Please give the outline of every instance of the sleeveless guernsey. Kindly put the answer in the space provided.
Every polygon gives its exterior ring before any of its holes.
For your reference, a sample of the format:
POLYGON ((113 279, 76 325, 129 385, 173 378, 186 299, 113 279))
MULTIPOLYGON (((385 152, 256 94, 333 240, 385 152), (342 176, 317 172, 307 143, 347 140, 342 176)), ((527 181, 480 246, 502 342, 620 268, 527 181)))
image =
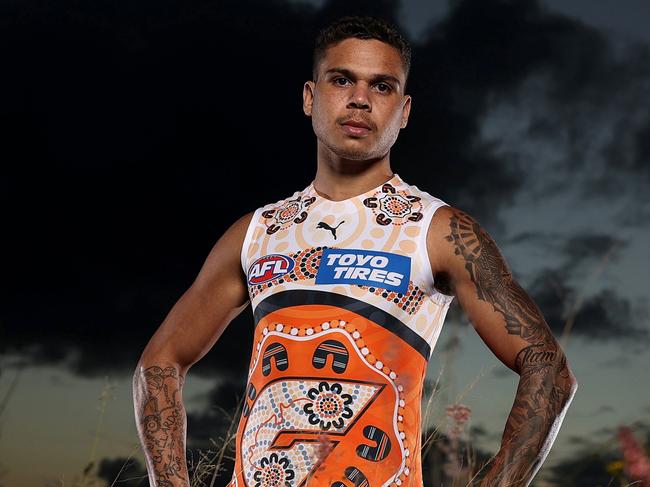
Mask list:
POLYGON ((420 454, 421 396, 428 359, 438 338, 452 297, 436 291, 426 248, 426 233, 433 214, 444 202, 408 184, 396 174, 386 183, 361 195, 341 201, 331 201, 319 195, 312 185, 288 198, 255 211, 242 247, 242 266, 246 274, 255 323, 254 342, 243 409, 236 437, 236 463, 230 486, 255 487, 280 486, 376 487, 398 485, 422 486, 420 454))

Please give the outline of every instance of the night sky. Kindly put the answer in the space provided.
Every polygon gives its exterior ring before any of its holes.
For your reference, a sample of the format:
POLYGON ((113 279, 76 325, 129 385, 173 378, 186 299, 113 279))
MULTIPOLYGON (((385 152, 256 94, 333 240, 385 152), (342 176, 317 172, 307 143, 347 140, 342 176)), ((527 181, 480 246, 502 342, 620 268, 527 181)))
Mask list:
MULTIPOLYGON (((3 227, 3 305, 0 312, 0 487, 70 485, 93 459, 93 475, 108 479, 129 455, 142 462, 134 426, 130 379, 140 353, 168 311, 192 281, 216 239, 241 215, 307 187, 316 172, 316 144, 309 119, 302 114, 302 83, 311 77, 311 53, 317 29, 345 14, 376 14, 401 25, 413 43, 413 61, 407 92, 413 96, 411 118, 390 155, 393 169, 406 181, 473 215, 492 234, 516 277, 535 300, 564 348, 580 386, 560 433, 536 485, 552 485, 552 468, 596 452, 617 458, 616 427, 630 424, 639 438, 650 438, 650 390, 647 372, 650 355, 650 301, 648 295, 650 224, 650 4, 646 1, 528 0, 388 1, 142 1, 138 2, 21 0, 0 5, 0 108, 3 227)), ((518 379, 491 354, 454 303, 431 361, 429 378, 442 384, 429 421, 444 427, 444 406, 459 401, 472 407, 471 438, 483 451, 496 452, 518 379)), ((189 419, 189 447, 205 445, 227 422, 217 405, 231 412, 243 390, 252 334, 252 318, 249 308, 232 323, 210 353, 190 371, 184 393, 189 419)))

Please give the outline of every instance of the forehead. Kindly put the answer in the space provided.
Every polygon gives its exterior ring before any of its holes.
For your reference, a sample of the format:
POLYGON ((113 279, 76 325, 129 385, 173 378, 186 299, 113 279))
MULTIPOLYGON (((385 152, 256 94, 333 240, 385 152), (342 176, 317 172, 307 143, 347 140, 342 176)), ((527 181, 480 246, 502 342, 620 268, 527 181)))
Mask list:
POLYGON ((319 67, 319 73, 321 74, 334 67, 343 67, 362 76, 380 74, 392 75, 403 82, 405 77, 404 68, 399 50, 384 42, 374 39, 365 39, 349 38, 327 48, 319 67))

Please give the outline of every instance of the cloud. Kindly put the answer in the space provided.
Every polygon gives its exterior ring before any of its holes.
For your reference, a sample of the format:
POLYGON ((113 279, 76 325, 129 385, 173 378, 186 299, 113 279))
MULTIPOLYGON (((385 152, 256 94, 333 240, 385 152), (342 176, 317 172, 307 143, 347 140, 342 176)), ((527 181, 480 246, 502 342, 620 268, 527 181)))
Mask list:
MULTIPOLYGON (((495 91, 488 107, 481 114, 479 139, 487 147, 493 147, 492 156, 507 160, 525 171, 525 191, 538 201, 561 195, 590 200, 601 205, 625 204, 616 221, 634 226, 642 215, 647 215, 649 201, 644 196, 650 186, 650 166, 645 141, 650 119, 640 100, 644 99, 650 77, 650 46, 609 36, 573 20, 545 14, 543 10, 535 10, 531 18, 540 26, 532 31, 539 35, 539 56, 531 51, 531 67, 518 84, 507 91, 495 91)), ((514 42, 527 42, 525 37, 514 42)))
POLYGON ((583 446, 590 443, 589 439, 579 436, 572 435, 567 440, 569 444, 575 447, 576 446, 583 446))
POLYGON ((608 405, 601 405, 594 413, 594 415, 597 415, 605 413, 611 413, 616 411, 617 410, 613 407, 608 405))
POLYGON ((627 350, 623 354, 618 356, 598 363, 598 367, 609 368, 626 368, 630 366, 633 362, 632 357, 627 350))
POLYGON ((550 248, 555 245, 558 240, 558 235, 551 232, 533 231, 527 230, 529 231, 520 232, 503 241, 505 244, 514 245, 528 244, 531 243, 538 247, 543 246, 547 248, 550 248))
POLYGON ((485 437, 489 435, 489 432, 481 425, 472 425, 469 429, 469 436, 472 438, 485 437))
POLYGON ((634 152, 635 156, 634 163, 635 167, 641 171, 645 171, 650 177, 650 118, 641 129, 636 134, 636 146, 634 152))
POLYGON ((585 298, 576 312, 573 308, 581 291, 567 282, 567 276, 563 270, 557 270, 547 269, 538 275, 529 288, 530 293, 534 300, 540 308, 545 319, 556 336, 560 336, 564 330, 565 325, 571 314, 575 313, 573 326, 570 331, 572 335, 596 341, 627 340, 648 340, 648 331, 638 327, 638 322, 635 318, 635 311, 630 300, 620 296, 612 289, 603 289, 585 298))
POLYGON ((616 426, 604 426, 597 429, 592 432, 592 435, 598 438, 607 437, 611 438, 615 435, 617 430, 616 426))
POLYGON ((597 340, 627 339, 647 339, 649 331, 636 328, 629 301, 616 295, 613 291, 608 289, 600 292, 585 302, 576 316, 576 324, 571 331, 576 334, 597 340))
POLYGON ((600 261, 606 257, 618 257, 615 251, 627 245, 623 240, 606 234, 592 234, 582 234, 573 236, 564 242, 564 247, 563 252, 565 256, 565 265, 575 266, 584 262, 595 260, 600 261))

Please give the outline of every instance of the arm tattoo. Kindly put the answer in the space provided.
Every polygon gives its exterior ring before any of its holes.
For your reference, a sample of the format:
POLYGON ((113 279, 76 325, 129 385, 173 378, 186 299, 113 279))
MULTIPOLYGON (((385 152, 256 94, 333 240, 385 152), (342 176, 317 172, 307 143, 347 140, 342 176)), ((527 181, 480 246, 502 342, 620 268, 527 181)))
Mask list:
POLYGON ((510 271, 503 260, 495 243, 476 221, 464 213, 460 213, 460 218, 452 215, 450 224, 451 234, 445 238, 454 244, 456 255, 462 255, 465 261, 465 267, 477 289, 478 298, 491 304, 496 311, 502 314, 506 322, 506 328, 509 334, 518 335, 532 343, 538 342, 542 339, 543 331, 540 326, 543 321, 540 310, 519 285, 514 280, 510 271))
POLYGON ((173 367, 150 366, 137 372, 134 378, 134 391, 137 426, 151 478, 156 480, 149 485, 159 487, 189 487, 187 468, 185 461, 186 416, 181 396, 184 377, 173 367))
POLYGON ((504 431, 501 448, 480 485, 485 486, 527 486, 541 465, 553 442, 575 391, 575 382, 567 366, 566 357, 554 338, 538 307, 513 278, 495 243, 476 221, 461 211, 450 218, 450 233, 445 239, 453 244, 455 253, 464 259, 465 267, 476 289, 478 299, 491 304, 494 310, 503 316, 507 333, 518 336, 530 344, 519 351, 515 360, 515 368, 521 374, 515 400, 504 431))

